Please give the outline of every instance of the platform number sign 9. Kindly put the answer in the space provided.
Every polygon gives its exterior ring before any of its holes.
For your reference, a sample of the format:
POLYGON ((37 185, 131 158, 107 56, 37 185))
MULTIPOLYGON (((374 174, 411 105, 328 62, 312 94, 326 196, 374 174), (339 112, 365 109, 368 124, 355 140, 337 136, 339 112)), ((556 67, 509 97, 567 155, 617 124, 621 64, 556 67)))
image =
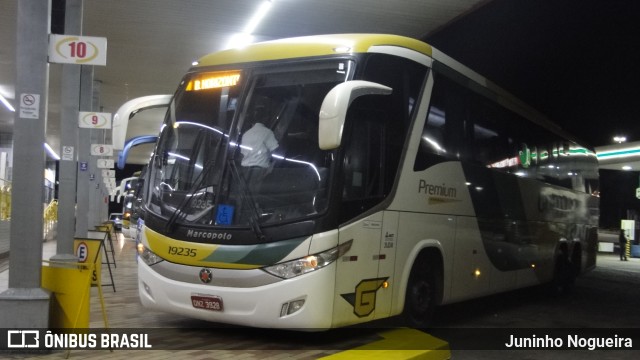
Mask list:
POLYGON ((79 121, 78 123, 80 128, 108 129, 112 128, 111 127, 112 113, 87 112, 79 112, 79 121))
POLYGON ((53 63, 67 63, 85 65, 106 65, 106 52, 107 42, 106 38, 68 35, 59 35, 51 34, 49 40, 49 61, 53 63))

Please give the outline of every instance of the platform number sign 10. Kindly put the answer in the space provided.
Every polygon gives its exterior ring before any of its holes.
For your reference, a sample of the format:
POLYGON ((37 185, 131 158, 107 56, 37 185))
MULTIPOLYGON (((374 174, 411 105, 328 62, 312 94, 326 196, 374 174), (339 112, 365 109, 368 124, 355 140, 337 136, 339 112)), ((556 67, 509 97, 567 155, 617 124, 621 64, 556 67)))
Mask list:
POLYGON ((49 61, 53 63, 67 63, 85 65, 106 65, 106 52, 107 42, 106 38, 68 35, 59 35, 51 34, 49 40, 49 61))
POLYGON ((73 42, 68 42, 68 46, 70 47, 70 57, 73 58, 82 59, 86 59, 87 57, 87 43, 85 42, 79 41, 81 42, 71 41, 73 42))

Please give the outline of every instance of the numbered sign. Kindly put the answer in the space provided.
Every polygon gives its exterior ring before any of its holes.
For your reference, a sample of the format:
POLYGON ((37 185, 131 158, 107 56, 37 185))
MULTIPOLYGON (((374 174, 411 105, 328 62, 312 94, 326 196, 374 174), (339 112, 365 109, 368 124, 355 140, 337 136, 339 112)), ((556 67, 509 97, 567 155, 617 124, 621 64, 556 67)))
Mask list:
POLYGON ((115 179, 115 170, 112 170, 104 169, 100 172, 102 173, 102 177, 113 178, 115 179))
POLYGON ((85 65, 106 65, 106 57, 107 39, 100 37, 94 37, 67 35, 59 35, 51 34, 49 38, 49 62, 56 63, 65 63, 85 65))
POLYGON ((105 129, 111 129, 111 113, 89 112, 79 112, 79 127, 82 128, 105 129))
POLYGON ((113 154, 113 146, 108 144, 92 144, 91 147, 91 155, 96 156, 112 156, 113 154))
POLYGON ((114 168, 115 162, 114 160, 110 159, 97 159, 97 168, 104 169, 110 169, 114 168))

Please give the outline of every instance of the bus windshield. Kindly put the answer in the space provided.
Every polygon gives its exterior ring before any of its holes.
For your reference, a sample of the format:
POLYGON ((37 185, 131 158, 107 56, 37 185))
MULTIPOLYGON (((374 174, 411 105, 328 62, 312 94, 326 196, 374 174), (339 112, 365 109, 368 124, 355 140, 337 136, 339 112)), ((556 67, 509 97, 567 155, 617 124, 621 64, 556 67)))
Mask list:
POLYGON ((339 83, 347 80, 351 66, 347 60, 306 62, 302 65, 274 68, 260 68, 229 71, 192 73, 184 79, 169 108, 152 162, 147 207, 149 211, 167 220, 167 225, 252 227, 297 220, 321 213, 326 209, 328 198, 328 181, 333 159, 332 152, 320 150, 318 144, 318 120, 321 103, 329 90, 339 83))

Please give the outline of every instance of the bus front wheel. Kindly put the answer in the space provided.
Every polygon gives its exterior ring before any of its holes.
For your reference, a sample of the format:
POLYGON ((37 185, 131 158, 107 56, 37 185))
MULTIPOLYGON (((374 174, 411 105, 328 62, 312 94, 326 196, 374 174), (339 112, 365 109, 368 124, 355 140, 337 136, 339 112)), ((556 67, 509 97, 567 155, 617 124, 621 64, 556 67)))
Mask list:
POLYGON ((441 270, 438 262, 434 256, 421 256, 416 260, 411 271, 407 286, 404 309, 404 318, 407 325, 414 328, 425 328, 431 323, 435 308, 439 302, 441 270))

